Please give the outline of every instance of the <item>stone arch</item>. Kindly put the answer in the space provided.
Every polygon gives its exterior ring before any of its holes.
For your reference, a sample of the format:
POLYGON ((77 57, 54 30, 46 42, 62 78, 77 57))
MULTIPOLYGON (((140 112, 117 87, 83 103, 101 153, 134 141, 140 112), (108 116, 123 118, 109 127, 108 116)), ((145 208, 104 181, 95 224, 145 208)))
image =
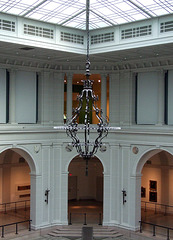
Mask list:
POLYGON ((133 175, 137 175, 137 176, 141 174, 142 169, 147 160, 158 153, 162 151, 161 149, 149 149, 151 150, 147 150, 144 154, 140 156, 138 160, 134 170, 135 174, 133 175))
MULTIPOLYGON (((72 156, 71 157, 68 161, 65 166, 65 172, 68 172, 69 166, 70 164, 73 160, 74 159, 77 157, 81 158, 82 161, 82 158, 78 155, 74 155, 72 156)), ((96 154, 94 157, 98 159, 101 163, 103 167, 103 173, 107 172, 106 171, 106 167, 103 160, 98 156, 96 154)))
POLYGON ((165 166, 169 165, 169 160, 167 156, 167 154, 171 154, 173 157, 173 152, 169 151, 172 149, 168 148, 149 148, 151 149, 146 149, 143 153, 136 158, 136 163, 134 166, 132 175, 133 174, 132 178, 136 179, 135 180, 134 184, 135 188, 134 193, 135 193, 135 197, 133 201, 135 202, 133 212, 135 208, 135 216, 136 214, 135 221, 135 226, 139 226, 139 222, 141 219, 141 184, 142 170, 144 166, 145 163, 155 155, 158 154, 157 159, 162 166, 164 165, 165 166), (162 156, 164 156, 166 157, 165 161, 163 161, 162 156), (139 207, 136 207, 137 206, 139 207))
MULTIPOLYGON (((17 153, 26 160, 30 168, 31 172, 31 174, 36 174, 37 172, 37 168, 32 156, 31 153, 29 153, 27 149, 21 147, 19 148, 20 147, 16 148, 17 147, 11 148, 11 147, 9 148, 7 147, 3 149, 0 152, 0 154, 6 153, 4 152, 8 150, 13 151, 17 153)), ((10 154, 12 154, 11 152, 10 154)))
POLYGON ((13 162, 10 159, 8 162, 7 157, 13 157, 15 154, 16 153, 20 155, 21 157, 25 159, 28 165, 29 170, 28 174, 30 175, 30 183, 31 187, 30 194, 30 219, 32 219, 32 225, 33 227, 36 223, 35 218, 36 213, 35 208, 36 203, 35 199, 35 195, 34 190, 36 186, 36 180, 35 176, 37 175, 38 170, 31 153, 25 148, 23 147, 11 147, 7 146, 0 150, 0 162, 4 161, 3 160, 4 155, 6 159, 6 160, 5 160, 7 164, 13 162), (1 154, 3 155, 1 159, 1 154))
POLYGON ((139 176, 141 173, 141 171, 143 167, 147 160, 154 156, 154 155, 159 154, 164 154, 161 152, 166 152, 172 155, 173 155, 173 152, 169 151, 169 149, 163 148, 158 148, 160 149, 154 148, 147 150, 141 155, 139 157, 133 170, 133 175, 135 175, 139 176))

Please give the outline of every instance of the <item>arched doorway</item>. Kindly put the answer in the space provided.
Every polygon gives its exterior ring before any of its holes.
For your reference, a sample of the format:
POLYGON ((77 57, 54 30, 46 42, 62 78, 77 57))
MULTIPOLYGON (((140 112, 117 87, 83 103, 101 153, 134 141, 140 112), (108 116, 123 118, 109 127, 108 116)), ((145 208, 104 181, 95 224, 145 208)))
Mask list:
MULTIPOLYGON (((31 165, 33 169, 33 165, 30 160, 28 164, 28 159, 31 158, 28 153, 20 149, 8 149, 0 153, 0 211, 6 214, 1 214, 2 218, 0 217, 1 225, 10 223, 15 222, 23 221, 31 219, 30 214, 30 209, 31 183, 30 179, 31 165)), ((28 227, 28 222, 23 224, 23 228, 28 227)))
POLYGON ((86 175, 86 162, 81 157, 77 156, 71 162, 68 169, 69 173, 68 182, 68 206, 69 222, 76 223, 85 223, 85 221, 88 223, 101 223, 102 219, 103 211, 103 166, 99 159, 96 157, 91 158, 88 162, 88 175, 86 175))
POLYGON ((159 225, 173 227, 172 221, 173 213, 173 196, 171 186, 173 178, 173 155, 172 155, 166 151, 162 150, 158 151, 152 150, 152 154, 148 155, 148 158, 145 158, 145 163, 141 171, 142 176, 141 179, 141 220, 144 221, 157 224, 159 225))

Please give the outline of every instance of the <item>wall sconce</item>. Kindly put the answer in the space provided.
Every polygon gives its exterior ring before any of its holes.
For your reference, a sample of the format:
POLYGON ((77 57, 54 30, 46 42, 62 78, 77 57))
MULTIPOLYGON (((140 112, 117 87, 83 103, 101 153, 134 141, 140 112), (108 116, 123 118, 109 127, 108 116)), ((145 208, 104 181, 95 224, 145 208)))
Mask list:
POLYGON ((45 194, 46 198, 45 201, 48 205, 48 198, 50 190, 46 189, 48 190, 45 190, 45 194))
POLYGON ((126 199, 125 198, 127 195, 126 191, 124 189, 122 190, 123 196, 123 206, 126 202, 126 199))

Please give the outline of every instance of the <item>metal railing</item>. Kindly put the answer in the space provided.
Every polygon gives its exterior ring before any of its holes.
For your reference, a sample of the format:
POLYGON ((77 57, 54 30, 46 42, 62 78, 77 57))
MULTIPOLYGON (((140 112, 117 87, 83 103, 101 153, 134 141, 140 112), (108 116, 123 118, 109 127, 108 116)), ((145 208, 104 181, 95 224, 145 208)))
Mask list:
POLYGON ((90 222, 94 221, 94 223, 98 223, 98 225, 102 225, 102 215, 101 213, 95 214, 97 213, 71 213, 70 211, 69 216, 68 224, 71 225, 72 225, 72 221, 74 223, 79 222, 84 224, 82 225, 87 225, 87 223, 92 223, 90 222), (77 218, 78 220, 78 221, 76 220, 77 218))
POLYGON ((29 227, 28 228, 30 232, 31 230, 31 221, 33 220, 25 220, 23 221, 12 223, 1 225, 0 226, 1 230, 2 229, 1 233, 1 237, 4 238, 5 231, 5 227, 6 227, 10 226, 15 225, 15 233, 18 234, 18 225, 24 223, 28 222, 29 223, 29 227))
POLYGON ((173 210, 173 206, 164 204, 154 203, 156 202, 151 202, 141 201, 141 203, 144 203, 144 211, 147 212, 147 204, 148 205, 154 205, 154 208, 152 209, 153 208, 148 208, 148 209, 152 210, 150 209, 154 210, 154 212, 156 215, 158 211, 161 212, 163 212, 165 216, 167 213, 169 208, 172 209, 172 211, 169 213, 172 213, 173 215, 173 210), (161 210, 161 209, 162 207, 164 210, 165 211, 161 210), (160 209, 159 209, 156 207, 160 207, 160 209))
POLYGON ((153 237, 154 236, 156 236, 156 227, 164 229, 166 229, 167 235, 166 233, 167 240, 170 240, 170 230, 172 230, 173 232, 173 228, 168 227, 156 224, 143 221, 139 221, 140 225, 140 233, 142 233, 142 225, 144 224, 152 226, 153 237))
POLYGON ((17 212, 17 208, 21 207, 20 208, 24 207, 24 210, 27 211, 27 207, 29 207, 29 204, 26 203, 31 201, 29 200, 22 200, 24 201, 9 202, 0 204, 0 208, 2 205, 2 211, 4 207, 4 214, 7 214, 7 209, 9 210, 13 210, 13 208, 16 214, 17 212), (25 204, 22 204, 23 203, 25 204))

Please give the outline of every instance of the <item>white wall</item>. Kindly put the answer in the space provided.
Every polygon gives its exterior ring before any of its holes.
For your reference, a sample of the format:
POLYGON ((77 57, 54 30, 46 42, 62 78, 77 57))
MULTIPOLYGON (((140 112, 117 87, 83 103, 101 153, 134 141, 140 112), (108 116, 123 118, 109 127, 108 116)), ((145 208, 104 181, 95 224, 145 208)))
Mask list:
POLYGON ((36 72, 18 71, 16 73, 16 87, 15 85, 16 93, 16 122, 19 123, 36 123, 36 111, 37 111, 36 107, 37 89, 36 76, 36 72))
POLYGON ((141 198, 142 201, 146 201, 149 202, 150 183, 150 180, 157 181, 157 203, 161 203, 161 170, 159 166, 159 168, 153 167, 144 167, 142 170, 142 178, 141 187, 142 187, 146 188, 146 198, 141 198))
POLYGON ((7 86, 6 73, 6 69, 0 69, 0 123, 6 123, 7 121, 6 114, 7 114, 6 110, 7 106, 7 95, 6 97, 7 91, 7 86))

